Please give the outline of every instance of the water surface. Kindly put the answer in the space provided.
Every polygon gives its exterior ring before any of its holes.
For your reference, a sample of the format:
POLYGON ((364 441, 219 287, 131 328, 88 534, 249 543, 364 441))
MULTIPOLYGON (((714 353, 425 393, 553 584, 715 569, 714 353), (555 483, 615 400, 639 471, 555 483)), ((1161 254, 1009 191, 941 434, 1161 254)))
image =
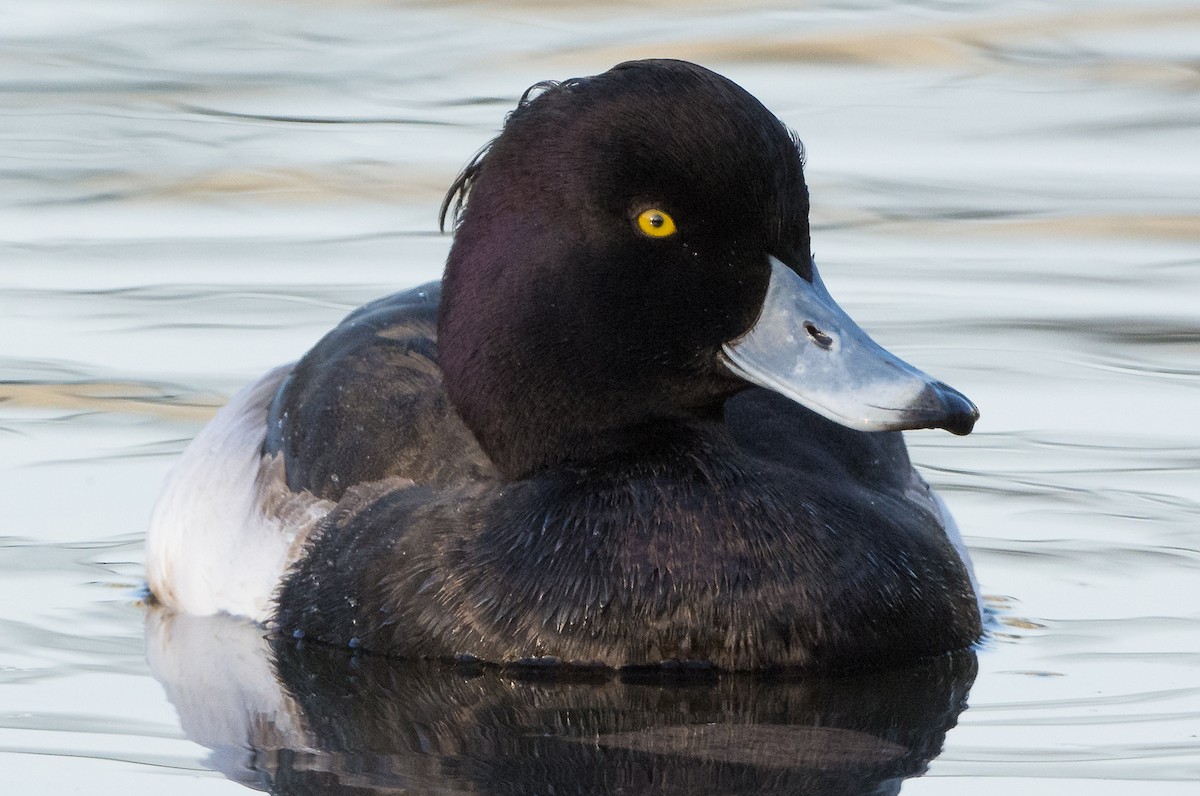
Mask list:
MULTIPOLYGON (((0 492, 7 510, 0 531, 0 762, 9 788, 139 793, 243 793, 248 771, 309 772, 353 760, 359 787, 383 770, 411 792, 474 792, 509 750, 508 777, 531 777, 526 792, 645 789, 647 780, 605 779, 597 759, 692 786, 699 770, 716 792, 800 788, 799 771, 870 773, 878 787, 906 793, 1192 793, 1200 776, 1200 320, 1200 70, 1200 6, 1193 2, 916 2, 714 3, 379 3, 64 1, 0 6, 0 492), (956 679, 924 703, 943 708, 922 733, 887 738, 871 723, 831 725, 855 736, 811 733, 814 685, 576 683, 552 686, 489 675, 375 672, 362 676, 395 704, 413 704, 403 690, 434 679, 420 710, 446 709, 440 731, 386 742, 373 770, 362 761, 367 742, 306 757, 260 755, 258 769, 201 733, 179 688, 151 677, 140 596, 143 533, 161 480, 188 439, 232 391, 272 366, 295 358, 357 303, 437 277, 450 241, 436 232, 436 207, 459 167, 491 136, 527 84, 602 70, 627 57, 693 58, 737 80, 799 131, 807 147, 816 251, 832 293, 883 344, 971 395, 984 413, 975 435, 962 439, 927 431, 908 435, 915 460, 955 510, 996 616, 961 716, 956 679), (547 747, 574 749, 578 780, 532 764, 547 747), (492 724, 452 708, 468 698, 496 707, 492 724), (840 759, 803 768, 831 748, 840 759), (466 726, 495 728, 463 741, 466 726)), ((262 682, 264 660, 298 682, 327 663, 267 656, 227 639, 229 682, 262 682)), ((300 712, 327 713, 329 694, 301 689, 300 712)), ((426 719, 413 712, 384 722, 412 728, 426 719)), ((866 717, 860 706, 830 708, 829 715, 866 717)))

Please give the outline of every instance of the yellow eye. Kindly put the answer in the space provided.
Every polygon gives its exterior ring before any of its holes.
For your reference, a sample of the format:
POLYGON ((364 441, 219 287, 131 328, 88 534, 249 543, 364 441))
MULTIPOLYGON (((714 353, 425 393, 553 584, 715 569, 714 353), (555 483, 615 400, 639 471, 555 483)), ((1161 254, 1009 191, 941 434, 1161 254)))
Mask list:
POLYGON ((636 219, 638 229, 644 234, 653 238, 664 238, 675 234, 677 230, 675 223, 671 216, 662 210, 652 208, 641 212, 636 219))

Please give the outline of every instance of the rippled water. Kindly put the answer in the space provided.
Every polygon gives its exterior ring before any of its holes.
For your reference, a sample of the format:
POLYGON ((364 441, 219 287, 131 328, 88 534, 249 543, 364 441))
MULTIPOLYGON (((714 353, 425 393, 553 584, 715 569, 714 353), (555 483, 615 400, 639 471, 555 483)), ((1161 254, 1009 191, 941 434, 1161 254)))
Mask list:
POLYGON ((364 788, 373 782, 414 792, 743 792, 893 792, 904 776, 903 793, 1193 793, 1200 776, 1200 226, 1200 5, 1194 2, 931 2, 715 3, 388 3, 59 1, 0 5, 0 490, 0 766, 7 791, 243 792, 240 780, 290 793, 331 783, 364 788), (970 394, 984 413, 975 435, 910 434, 914 457, 955 510, 998 618, 973 670, 914 675, 907 683, 556 683, 365 666, 351 682, 291 650, 273 658, 243 626, 143 627, 141 545, 154 494, 176 455, 227 394, 273 365, 295 358, 356 303, 438 276, 449 241, 436 233, 436 205, 460 165, 491 135, 525 86, 543 78, 593 73, 629 57, 665 56, 695 59, 739 81, 800 132, 808 148, 817 253, 832 292, 884 344, 970 394), (895 699, 906 691, 923 694, 882 729, 862 701, 895 699), (236 730, 259 751, 221 745, 236 730))

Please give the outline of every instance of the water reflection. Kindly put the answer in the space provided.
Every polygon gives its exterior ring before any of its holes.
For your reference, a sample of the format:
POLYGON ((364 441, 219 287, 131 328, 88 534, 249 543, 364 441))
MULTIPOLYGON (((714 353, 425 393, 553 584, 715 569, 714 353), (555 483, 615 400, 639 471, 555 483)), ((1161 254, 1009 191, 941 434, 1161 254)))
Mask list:
POLYGON ((904 779, 923 773, 962 711, 977 670, 974 653, 938 659, 911 668, 839 678, 693 675, 684 678, 642 674, 582 673, 568 675, 395 661, 373 656, 350 657, 340 650, 266 639, 260 626, 229 618, 185 616, 154 608, 146 614, 147 651, 152 670, 177 710, 188 737, 213 751, 208 763, 234 781, 279 793, 382 793, 406 788, 418 793, 895 794, 904 779))

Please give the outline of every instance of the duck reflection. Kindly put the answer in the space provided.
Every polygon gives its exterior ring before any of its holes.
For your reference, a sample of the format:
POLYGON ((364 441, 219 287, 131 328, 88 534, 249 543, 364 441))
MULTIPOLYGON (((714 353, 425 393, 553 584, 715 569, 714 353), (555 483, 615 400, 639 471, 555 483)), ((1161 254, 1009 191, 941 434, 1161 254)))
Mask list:
POLYGON ((836 677, 810 675, 520 670, 395 660, 266 637, 260 625, 224 616, 186 616, 155 607, 147 612, 147 654, 153 673, 163 685, 189 738, 213 751, 208 763, 231 779, 272 793, 565 794, 896 794, 903 779, 922 774, 962 710, 976 673, 976 658, 970 651, 895 670, 836 677))

